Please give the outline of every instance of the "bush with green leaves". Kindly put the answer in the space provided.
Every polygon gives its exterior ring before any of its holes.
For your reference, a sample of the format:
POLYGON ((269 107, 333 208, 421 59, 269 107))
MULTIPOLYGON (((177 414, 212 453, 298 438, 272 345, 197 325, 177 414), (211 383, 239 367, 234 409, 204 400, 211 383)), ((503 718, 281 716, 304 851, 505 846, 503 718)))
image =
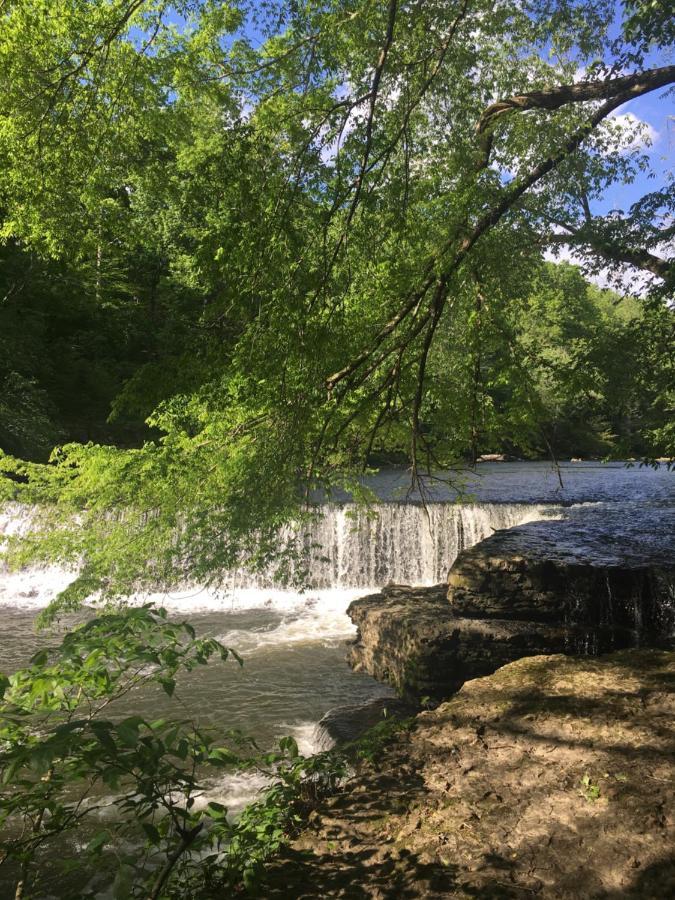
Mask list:
POLYGON ((116 703, 137 689, 158 686, 171 697, 181 674, 216 659, 240 658, 213 638, 199 638, 187 622, 170 622, 164 610, 147 606, 106 611, 69 631, 57 647, 41 650, 27 667, 1 680, 0 723, 0 767, 2 775, 0 866, 5 883, 14 882, 15 897, 40 897, 48 869, 59 865, 69 835, 84 848, 76 857, 63 859, 63 872, 80 869, 80 875, 72 874, 75 896, 88 896, 86 884, 98 870, 115 885, 116 896, 187 896, 197 882, 201 897, 208 882, 253 884, 265 859, 278 848, 293 818, 293 798, 301 796, 300 784, 317 764, 303 761, 292 738, 282 740, 277 751, 262 754, 253 741, 234 731, 215 739, 192 721, 116 715, 116 703), (235 824, 220 803, 205 801, 205 786, 215 773, 235 769, 263 771, 276 781, 262 799, 247 810, 235 824))
POLYGON ((255 741, 234 730, 213 737, 191 720, 122 715, 115 706, 134 691, 160 689, 172 698, 181 675, 214 660, 242 659, 215 639, 197 637, 190 623, 170 621, 165 611, 149 604, 138 608, 124 607, 105 611, 67 632, 59 645, 39 651, 25 668, 0 679, 0 880, 13 888, 15 898, 40 898, 55 874, 66 879, 68 897, 93 897, 100 888, 112 885, 114 897, 175 898, 222 896, 223 888, 258 892, 267 862, 298 831, 307 814, 324 796, 337 790, 355 762, 373 763, 404 723, 388 718, 355 743, 303 758, 293 737, 282 738, 276 750, 260 751, 255 741), (208 797, 214 777, 233 770, 263 773, 270 782, 235 820, 224 805, 208 797))

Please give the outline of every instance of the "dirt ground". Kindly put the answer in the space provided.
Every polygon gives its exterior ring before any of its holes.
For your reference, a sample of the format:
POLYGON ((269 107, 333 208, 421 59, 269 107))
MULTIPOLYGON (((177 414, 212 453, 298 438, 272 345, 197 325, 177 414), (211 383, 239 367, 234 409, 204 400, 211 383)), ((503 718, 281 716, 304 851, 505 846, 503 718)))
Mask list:
POLYGON ((488 677, 468 682, 452 700, 418 717, 415 728, 398 736, 375 766, 365 769, 311 815, 307 828, 271 870, 264 897, 303 898, 526 898, 675 898, 675 652, 626 651, 602 658, 533 657, 510 664, 488 677))

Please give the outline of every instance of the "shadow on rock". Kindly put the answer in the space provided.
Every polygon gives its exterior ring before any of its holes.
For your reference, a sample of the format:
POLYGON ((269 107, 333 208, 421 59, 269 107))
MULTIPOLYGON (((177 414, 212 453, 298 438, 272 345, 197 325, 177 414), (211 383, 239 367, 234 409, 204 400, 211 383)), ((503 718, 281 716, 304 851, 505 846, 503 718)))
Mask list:
POLYGON ((362 771, 346 788, 313 813, 303 834, 271 870, 265 897, 475 898, 609 898, 662 898, 675 895, 675 653, 662 651, 627 651, 604 658, 578 659, 555 656, 524 659, 498 670, 495 675, 468 683, 457 696, 434 711, 419 715, 415 731, 397 736, 375 769, 362 771))

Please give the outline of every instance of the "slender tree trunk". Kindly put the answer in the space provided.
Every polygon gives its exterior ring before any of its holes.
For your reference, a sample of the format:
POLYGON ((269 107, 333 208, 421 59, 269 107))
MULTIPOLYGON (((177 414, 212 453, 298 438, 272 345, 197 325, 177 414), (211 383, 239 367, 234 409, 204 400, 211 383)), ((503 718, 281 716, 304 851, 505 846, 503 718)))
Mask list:
POLYGON ((95 290, 95 296, 97 303, 97 305, 100 304, 102 292, 102 246, 100 240, 100 228, 99 231, 99 240, 96 251, 96 267, 95 290))
POLYGON ((168 857, 166 862, 159 873, 148 896, 148 900, 157 900, 173 869, 180 858, 192 844, 203 827, 200 823, 194 828, 183 833, 179 844, 168 857))
POLYGON ((478 424, 479 412, 479 396, 481 377, 482 360, 481 345, 482 293, 477 289, 475 305, 476 315, 476 336, 475 334, 476 345, 474 355, 473 390, 471 436, 473 463, 476 463, 478 456, 478 448, 479 428, 478 424))

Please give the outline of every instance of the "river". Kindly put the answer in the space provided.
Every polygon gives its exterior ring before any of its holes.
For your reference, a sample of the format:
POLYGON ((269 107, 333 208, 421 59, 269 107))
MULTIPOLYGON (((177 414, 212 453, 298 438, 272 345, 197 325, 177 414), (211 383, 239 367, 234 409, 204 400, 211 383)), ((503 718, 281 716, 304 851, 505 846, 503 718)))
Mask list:
MULTIPOLYGON (((429 484, 428 507, 421 505, 418 493, 408 494, 409 475, 397 469, 370 476, 369 483, 380 499, 373 516, 357 509, 344 497, 334 498, 305 539, 311 559, 311 581, 305 591, 284 591, 269 584, 264 577, 234 576, 229 589, 218 592, 193 587, 150 597, 175 614, 189 619, 200 633, 213 635, 242 654, 245 666, 215 664, 181 679, 176 695, 192 716, 216 730, 235 727, 255 737, 262 746, 271 746, 281 735, 294 734, 303 753, 315 752, 321 737, 315 725, 333 707, 391 695, 389 689, 363 674, 351 672, 345 661, 344 643, 355 633, 346 611, 351 600, 387 583, 433 584, 443 580, 457 553, 500 528, 559 514, 561 504, 675 500, 675 475, 665 470, 594 463, 568 464, 561 469, 562 484, 550 463, 486 463, 447 484, 438 480, 429 484), (463 503, 450 502, 460 489, 463 503)), ((46 637, 34 631, 34 616, 72 576, 54 567, 17 573, 0 573, 0 605, 2 609, 2 639, 0 643, 0 671, 10 672, 25 662, 46 637)), ((239 776, 224 780, 214 792, 234 811, 250 798, 259 785, 252 777, 239 776)), ((129 699, 129 710, 154 717, 163 713, 157 697, 138 694, 129 699)), ((20 526, 20 513, 11 509, 0 516, 0 534, 20 526)))

